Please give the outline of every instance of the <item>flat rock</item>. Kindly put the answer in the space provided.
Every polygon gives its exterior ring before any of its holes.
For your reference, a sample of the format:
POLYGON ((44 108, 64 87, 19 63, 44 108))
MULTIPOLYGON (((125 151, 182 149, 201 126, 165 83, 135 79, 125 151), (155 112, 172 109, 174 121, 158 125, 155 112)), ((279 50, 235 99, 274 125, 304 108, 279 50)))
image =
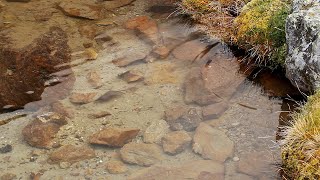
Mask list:
POLYGON ((143 75, 140 71, 134 70, 130 70, 128 71, 127 71, 119 75, 119 77, 129 83, 134 82, 140 81, 144 79, 143 75))
POLYGON ((82 37, 85 37, 91 40, 95 38, 98 32, 98 28, 94 25, 82 25, 84 26, 79 26, 78 29, 78 31, 82 37))
POLYGON ((204 159, 208 159, 215 160, 220 162, 224 162, 228 157, 232 157, 234 149, 234 145, 233 141, 230 140, 224 132, 218 129, 216 129, 210 126, 205 123, 201 123, 196 130, 195 133, 193 140, 193 149, 195 153, 201 154, 201 155, 204 159))
POLYGON ((170 52, 170 48, 169 50, 166 46, 162 45, 158 45, 160 46, 156 46, 154 47, 152 52, 156 55, 158 56, 162 59, 166 58, 169 54, 170 52))
POLYGON ((175 131, 169 133, 165 136, 163 137, 162 141, 162 145, 164 152, 169 153, 167 154, 174 155, 180 153, 186 149, 190 144, 192 140, 192 139, 188 134, 187 132, 183 131, 175 131))
POLYGON ((71 2, 61 2, 58 6, 66 15, 74 17, 78 17, 83 18, 95 20, 95 19, 99 19, 103 18, 103 9, 101 6, 97 6, 92 4, 88 4, 71 2))
POLYGON ((211 180, 224 180, 224 166, 221 164, 217 162, 209 160, 196 160, 198 161, 185 162, 180 166, 175 166, 171 167, 165 166, 155 165, 151 167, 140 170, 135 172, 128 177, 128 180, 142 180, 140 179, 147 180, 164 179, 169 180, 186 179, 190 179, 203 180, 204 175, 210 175, 211 180))
POLYGON ((161 150, 158 146, 154 144, 136 143, 132 142, 125 145, 121 148, 120 153, 122 160, 127 163, 132 164, 136 164, 142 166, 150 166, 159 162, 163 159, 161 150))
POLYGON ((133 63, 142 61, 146 58, 147 54, 148 53, 140 52, 142 53, 138 52, 134 52, 136 53, 132 53, 116 59, 112 60, 112 63, 117 66, 119 67, 123 67, 133 64, 133 63))
POLYGON ((173 56, 178 59, 180 60, 189 61, 194 61, 197 57, 200 54, 204 51, 209 44, 207 43, 202 42, 198 40, 191 40, 193 41, 189 41, 175 48, 172 52, 173 56))
POLYGON ((170 131, 169 126, 166 121, 162 120, 158 121, 156 121, 151 124, 146 130, 144 133, 143 138, 145 139, 143 139, 145 143, 160 143, 162 138, 163 137, 170 131))
POLYGON ((57 134, 60 129, 60 127, 66 124, 67 122, 65 118, 56 114, 56 115, 46 117, 42 116, 43 117, 38 117, 29 124, 23 128, 22 133, 23 136, 25 141, 30 145, 34 147, 43 148, 52 148, 56 142, 54 142, 55 135, 57 134))
POLYGON ((128 128, 124 129, 120 128, 106 128, 94 134, 89 137, 89 142, 92 144, 106 145, 112 147, 122 147, 122 146, 130 141, 137 136, 140 130, 138 129, 134 129, 128 128))
POLYGON ((63 116, 68 117, 70 119, 74 118, 74 113, 72 109, 71 108, 64 105, 60 102, 56 102, 51 105, 51 109, 52 111, 62 115, 63 116))
POLYGON ((121 97, 119 96, 123 95, 123 92, 119 91, 115 91, 111 90, 112 91, 109 91, 100 96, 96 101, 97 102, 104 103, 102 102, 107 102, 116 98, 121 97))
POLYGON ((88 114, 88 117, 92 119, 96 119, 101 118, 108 116, 109 116, 112 114, 108 111, 99 111, 101 112, 92 113, 88 114))
POLYGON ((107 10, 112 10, 116 8, 122 7, 130 4, 134 1, 136 0, 115 0, 113 1, 106 1, 105 0, 104 5, 107 10))
POLYGON ((147 40, 148 40, 154 44, 159 44, 160 42, 160 38, 158 26, 156 21, 151 18, 147 16, 138 16, 128 20, 125 24, 125 27, 129 29, 136 30, 137 30, 145 36, 147 40))
POLYGON ((49 162, 52 163, 57 163, 66 162, 71 164, 76 162, 88 159, 94 158, 95 156, 95 151, 91 148, 84 146, 79 147, 77 146, 69 145, 65 145, 56 150, 52 153, 50 154, 49 158, 49 162))
POLYGON ((224 102, 219 102, 221 103, 217 103, 202 107, 202 115, 204 120, 215 119, 217 118, 228 109, 228 104, 224 102))
POLYGON ((202 121, 202 114, 198 112, 195 108, 191 108, 189 109, 185 107, 176 107, 165 111, 165 119, 170 126, 171 129, 177 131, 175 130, 180 130, 193 131, 202 121))
POLYGON ((263 174, 265 172, 272 171, 276 172, 276 168, 278 168, 274 166, 274 169, 270 169, 270 168, 274 162, 273 161, 273 157, 268 157, 271 156, 268 152, 251 152, 251 153, 241 156, 238 165, 238 171, 242 173, 254 176, 258 176, 263 174))
POLYGON ((92 71, 88 73, 86 77, 88 82, 92 87, 97 88, 101 87, 102 85, 102 79, 98 72, 94 71, 92 71))
POLYGON ((69 99, 71 100, 69 101, 75 104, 86 104, 94 101, 95 96, 96 98, 97 93, 72 93, 72 94, 69 99))
POLYGON ((114 160, 110 161, 108 161, 106 165, 106 168, 110 174, 121 174, 127 172, 127 170, 128 170, 126 166, 123 162, 114 160))

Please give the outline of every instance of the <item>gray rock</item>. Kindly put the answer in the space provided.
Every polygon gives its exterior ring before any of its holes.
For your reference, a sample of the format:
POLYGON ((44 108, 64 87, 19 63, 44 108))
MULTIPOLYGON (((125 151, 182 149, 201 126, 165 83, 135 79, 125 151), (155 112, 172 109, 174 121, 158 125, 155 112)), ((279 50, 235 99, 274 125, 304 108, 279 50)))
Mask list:
POLYGON ((296 0, 293 4, 294 12, 288 16, 286 23, 286 33, 288 49, 288 55, 286 59, 285 65, 286 69, 286 75, 288 79, 292 82, 292 84, 298 87, 303 91, 313 91, 320 87, 320 19, 320 5, 319 1, 313 0, 309 1, 301 0, 296 0))
POLYGON ((166 121, 162 120, 158 121, 156 121, 151 124, 146 130, 144 133, 144 139, 143 139, 145 143, 160 143, 162 138, 170 131, 169 128, 169 126, 166 121))

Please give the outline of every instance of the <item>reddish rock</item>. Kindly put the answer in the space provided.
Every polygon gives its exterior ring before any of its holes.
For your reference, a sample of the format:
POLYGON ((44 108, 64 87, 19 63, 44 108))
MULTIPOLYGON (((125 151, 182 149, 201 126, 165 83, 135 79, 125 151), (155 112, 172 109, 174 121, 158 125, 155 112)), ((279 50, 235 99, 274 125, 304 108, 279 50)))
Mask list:
POLYGON ((224 180, 224 165, 214 161, 208 160, 196 160, 198 161, 183 162, 181 166, 171 167, 165 166, 155 165, 151 167, 136 171, 128 177, 128 180, 142 180, 140 179, 147 180, 163 179, 174 180, 187 179, 204 180, 200 178, 203 178, 210 176, 212 178, 209 180, 224 180))
POLYGON ((96 5, 80 3, 70 2, 61 2, 58 6, 66 15, 74 17, 77 17, 91 19, 93 20, 103 18, 103 8, 100 6, 96 6, 96 5))
POLYGON ((119 67, 124 67, 139 61, 141 61, 145 59, 148 53, 142 52, 138 52, 130 54, 129 54, 119 58, 112 60, 112 63, 119 67))
POLYGON ((108 116, 112 115, 111 114, 109 111, 99 111, 101 112, 92 113, 88 114, 88 117, 92 119, 96 119, 108 116))
POLYGON ((73 110, 69 107, 67 107, 60 102, 55 102, 57 103, 53 103, 51 106, 52 111, 62 115, 63 116, 67 117, 71 119, 74 118, 74 114, 73 110))
POLYGON ((132 2, 136 0, 116 0, 114 1, 106 1, 105 0, 104 5, 107 10, 113 10, 113 9, 128 5, 132 3, 132 2))
POLYGON ((95 71, 92 71, 88 73, 86 77, 90 85, 94 87, 94 88, 98 88, 102 86, 102 79, 100 75, 95 71))
POLYGON ((161 161, 163 159, 162 155, 161 150, 158 146, 154 144, 134 143, 133 142, 127 144, 121 148, 120 153, 122 160, 127 163, 132 164, 136 164, 142 166, 150 166, 161 161))
POLYGON ((143 76, 141 72, 140 71, 132 70, 128 70, 130 71, 126 71, 126 72, 119 75, 119 77, 129 83, 138 81, 143 80, 143 76))
POLYGON ((104 103, 102 102, 107 102, 113 99, 120 97, 122 94, 123 96, 123 92, 119 91, 115 91, 111 90, 112 91, 109 91, 100 96, 96 101, 97 102, 104 103))
POLYGON ((25 127, 23 128, 22 133, 25 140, 29 145, 40 148, 52 148, 55 142, 53 141, 61 126, 65 125, 68 122, 63 117, 57 114, 55 114, 47 117, 41 116, 34 120, 29 124, 25 127))
POLYGON ((71 164, 76 162, 88 159, 94 158, 95 156, 95 152, 94 150, 90 148, 85 146, 79 147, 71 145, 65 145, 54 151, 49 157, 49 162, 52 163, 57 163, 66 162, 71 164))
POLYGON ((192 139, 188 134, 187 132, 183 131, 177 131, 167 134, 162 140, 162 144, 164 152, 173 155, 180 153, 186 149, 190 144, 192 139))
POLYGON ((85 25, 83 26, 79 26, 78 30, 81 36, 84 37, 88 38, 89 39, 95 39, 93 38, 97 35, 98 31, 97 27, 93 25, 85 25))
POLYGON ((215 160, 220 162, 224 162, 227 158, 232 156, 233 154, 234 149, 234 145, 233 141, 230 140, 224 132, 218 129, 216 129, 202 122, 196 130, 193 140, 193 149, 195 153, 201 154, 201 155, 204 159, 208 159, 215 160))
POLYGON ((159 44, 160 40, 159 32, 158 27, 156 21, 147 16, 138 16, 129 20, 125 23, 125 27, 129 29, 136 30, 137 30, 141 33, 150 41, 155 44, 159 44))
POLYGON ((117 128, 106 128, 94 134, 89 137, 89 141, 92 145, 93 144, 105 145, 113 147, 122 147, 122 146, 130 141, 137 136, 140 130, 138 129, 133 129, 125 128, 127 129, 117 128))
POLYGON ((110 174, 120 174, 124 173, 128 170, 125 164, 120 161, 110 161, 108 162, 107 163, 106 168, 110 174))
POLYGON ((191 131, 195 129, 202 121, 202 114, 198 112, 195 108, 191 108, 189 109, 185 107, 175 107, 165 111, 165 119, 170 126, 171 129, 174 130, 182 130, 191 131))
POLYGON ((66 33, 58 27, 51 27, 49 32, 41 36, 29 45, 21 49, 0 48, 0 74, 4 75, 0 80, 0 112, 4 106, 9 105, 15 108, 23 107, 28 102, 40 100, 40 97, 44 90, 44 85, 46 81, 52 78, 52 74, 65 68, 69 68, 69 66, 59 67, 60 64, 66 64, 71 61, 70 49, 68 45, 68 39, 66 33), (25 93, 32 91, 32 94, 25 93))
POLYGON ((218 103, 213 104, 203 107, 202 106, 202 111, 203 119, 206 120, 213 119, 217 118, 228 109, 228 107, 227 103, 223 102, 218 103))
POLYGON ((97 93, 72 93, 72 95, 70 97, 70 102, 77 104, 86 104, 91 102, 94 101, 95 96, 96 98, 97 93))
POLYGON ((163 59, 167 57, 169 55, 170 51, 166 46, 162 45, 154 47, 153 51, 152 52, 158 56, 163 59))

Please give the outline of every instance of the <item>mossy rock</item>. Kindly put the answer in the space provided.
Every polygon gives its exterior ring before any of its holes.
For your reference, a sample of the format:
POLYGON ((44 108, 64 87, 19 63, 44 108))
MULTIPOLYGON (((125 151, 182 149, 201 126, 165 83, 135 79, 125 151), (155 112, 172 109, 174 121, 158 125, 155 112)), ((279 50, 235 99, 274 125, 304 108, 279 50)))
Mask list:
POLYGON ((290 0, 252 0, 244 6, 239 16, 235 19, 234 24, 235 29, 234 34, 234 43, 247 50, 251 50, 254 55, 258 55, 264 59, 271 59, 273 64, 278 64, 283 65, 286 53, 286 49, 285 44, 286 40, 285 29, 285 21, 291 10, 290 0))
POLYGON ((320 90, 314 95, 309 97, 307 102, 301 110, 301 112, 293 114, 293 125, 286 130, 285 138, 283 141, 282 151, 283 169, 285 175, 290 179, 297 179, 301 180, 310 179, 320 179, 320 90))

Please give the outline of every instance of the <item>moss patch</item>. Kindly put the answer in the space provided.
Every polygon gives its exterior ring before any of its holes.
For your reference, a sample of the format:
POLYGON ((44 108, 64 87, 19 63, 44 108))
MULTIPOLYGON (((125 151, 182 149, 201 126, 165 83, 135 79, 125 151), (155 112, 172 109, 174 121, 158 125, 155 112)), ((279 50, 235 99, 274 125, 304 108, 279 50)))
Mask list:
POLYGON ((284 144, 282 148, 282 156, 284 173, 288 176, 289 179, 320 179, 320 90, 316 94, 308 98, 308 102, 302 109, 300 113, 293 114, 293 126, 288 128, 286 131, 286 135, 284 140, 284 144))

